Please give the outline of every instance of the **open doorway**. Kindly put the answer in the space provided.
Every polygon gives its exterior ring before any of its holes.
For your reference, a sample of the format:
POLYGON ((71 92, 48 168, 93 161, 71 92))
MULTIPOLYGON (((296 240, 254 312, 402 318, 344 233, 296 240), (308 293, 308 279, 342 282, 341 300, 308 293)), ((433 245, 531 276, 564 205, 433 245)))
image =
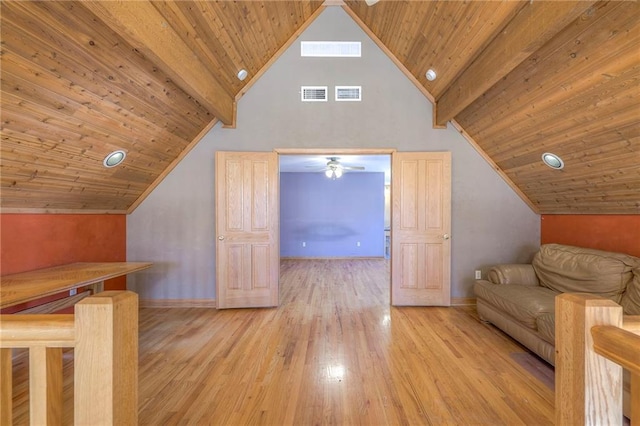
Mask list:
MULTIPOLYGON (((238 152, 216 151, 216 301, 218 309, 230 308, 278 306, 278 290, 280 254, 279 247, 279 156, 296 152, 238 152)), ((392 247, 391 252, 391 304, 413 306, 448 306, 450 302, 450 259, 451 154, 447 152, 411 152, 379 151, 371 154, 391 154, 394 177, 391 190, 392 247)), ((334 203, 324 204, 320 208, 333 208, 334 203)), ((310 153, 326 155, 324 150, 310 153)))
POLYGON ((389 258, 390 200, 391 160, 390 155, 349 155, 329 153, 308 155, 279 155, 280 177, 280 258, 389 258))
POLYGON ((338 154, 328 152, 320 153, 279 156, 280 186, 280 283, 281 303, 288 303, 293 300, 291 295, 310 295, 314 292, 308 285, 316 286, 316 291, 326 294, 333 293, 327 289, 348 287, 347 294, 362 294, 357 303, 373 306, 388 306, 390 302, 390 213, 391 155, 338 154))

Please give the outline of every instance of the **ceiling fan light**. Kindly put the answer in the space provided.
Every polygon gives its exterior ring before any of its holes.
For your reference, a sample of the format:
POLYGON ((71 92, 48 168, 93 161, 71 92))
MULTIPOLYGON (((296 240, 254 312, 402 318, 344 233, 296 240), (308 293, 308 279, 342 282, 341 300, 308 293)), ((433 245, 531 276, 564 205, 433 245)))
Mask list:
POLYGON ((338 168, 335 169, 334 172, 336 178, 340 178, 343 174, 343 173, 342 169, 338 167, 338 168))
POLYGON ((333 173, 333 170, 329 169, 328 168, 325 172, 325 174, 327 178, 331 178, 333 173))
POLYGON ((376 4, 379 0, 365 0, 365 2, 368 6, 372 6, 376 4))

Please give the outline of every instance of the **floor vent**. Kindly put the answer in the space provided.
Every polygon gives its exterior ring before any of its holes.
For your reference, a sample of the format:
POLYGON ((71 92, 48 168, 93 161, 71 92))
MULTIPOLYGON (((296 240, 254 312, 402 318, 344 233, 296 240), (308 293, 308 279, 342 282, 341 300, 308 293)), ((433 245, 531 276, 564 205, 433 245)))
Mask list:
POLYGON ((361 86, 335 86, 335 101, 361 101, 361 86))
POLYGON ((318 41, 301 41, 301 57, 361 57, 361 42, 318 41))
POLYGON ((327 91, 328 87, 326 86, 301 86, 301 100, 304 102, 326 102, 328 99, 327 91))

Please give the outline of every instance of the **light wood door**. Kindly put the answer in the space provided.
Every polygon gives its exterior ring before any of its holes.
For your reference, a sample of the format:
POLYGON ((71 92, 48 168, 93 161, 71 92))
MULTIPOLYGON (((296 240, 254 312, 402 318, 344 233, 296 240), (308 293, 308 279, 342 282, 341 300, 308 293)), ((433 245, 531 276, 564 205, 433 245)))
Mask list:
POLYGON ((216 209, 216 301, 218 309, 278 306, 279 286, 279 207, 278 158, 277 153, 230 152, 217 152, 215 161, 216 177, 216 209))
POLYGON ((449 306, 451 297, 450 292, 451 168, 451 156, 449 152, 425 152, 413 153, 397 152, 392 155, 392 204, 391 305, 431 306, 449 306))

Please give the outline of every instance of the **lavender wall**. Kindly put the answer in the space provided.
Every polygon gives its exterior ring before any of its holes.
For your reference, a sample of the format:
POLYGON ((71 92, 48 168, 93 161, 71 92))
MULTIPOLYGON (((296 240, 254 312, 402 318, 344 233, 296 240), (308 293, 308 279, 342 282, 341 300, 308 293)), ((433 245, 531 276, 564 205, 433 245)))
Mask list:
POLYGON ((282 257, 384 257, 384 173, 346 173, 340 179, 330 180, 322 173, 280 173, 280 244, 282 257))

